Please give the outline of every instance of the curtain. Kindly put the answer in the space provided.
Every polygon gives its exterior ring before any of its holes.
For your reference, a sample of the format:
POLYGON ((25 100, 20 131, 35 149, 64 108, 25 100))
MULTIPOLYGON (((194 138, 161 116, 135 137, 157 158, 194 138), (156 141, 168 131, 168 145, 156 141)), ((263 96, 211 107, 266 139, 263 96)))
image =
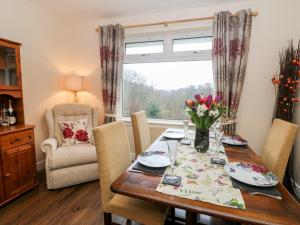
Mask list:
POLYGON ((119 96, 122 79, 123 60, 124 40, 124 29, 121 25, 117 24, 118 25, 111 25, 99 27, 100 56, 101 66, 102 93, 105 113, 105 117, 104 122, 107 123, 112 122, 116 120, 116 114, 117 104, 119 96))
MULTIPOLYGON (((228 109, 225 116, 226 121, 236 121, 236 116, 238 109, 244 81, 250 40, 252 23, 252 17, 251 10, 240 10, 234 17, 229 11, 223 11, 215 14, 213 24, 213 38, 212 59, 214 79, 214 83, 216 91, 216 95, 220 96, 225 107, 228 109)), ((230 134, 235 134, 236 126, 235 122, 231 123, 224 126, 224 131, 230 134)))

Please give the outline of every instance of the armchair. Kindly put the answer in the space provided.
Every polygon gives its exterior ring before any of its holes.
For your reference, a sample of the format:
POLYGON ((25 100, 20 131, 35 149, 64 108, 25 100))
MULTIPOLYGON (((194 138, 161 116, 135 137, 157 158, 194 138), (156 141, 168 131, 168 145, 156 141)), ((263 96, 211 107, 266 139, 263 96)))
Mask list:
POLYGON ((83 104, 60 104, 62 105, 57 105, 46 111, 45 115, 49 131, 49 138, 42 142, 40 150, 46 154, 46 161, 45 161, 47 185, 48 189, 56 189, 78 184, 98 179, 98 169, 96 151, 93 140, 91 144, 79 144, 67 146, 61 146, 61 135, 59 126, 59 122, 69 121, 87 118, 90 129, 91 128, 98 126, 98 121, 99 113, 97 109, 83 104))

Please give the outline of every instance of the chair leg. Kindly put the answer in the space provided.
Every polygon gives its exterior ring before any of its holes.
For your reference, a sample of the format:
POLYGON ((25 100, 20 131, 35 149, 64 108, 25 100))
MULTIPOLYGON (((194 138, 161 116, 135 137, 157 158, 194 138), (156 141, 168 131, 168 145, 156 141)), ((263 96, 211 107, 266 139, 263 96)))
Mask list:
POLYGON ((186 211, 186 225, 196 225, 197 223, 197 213, 189 211, 186 211))
POLYGON ((175 215, 176 217, 175 213, 175 209, 173 206, 171 209, 170 207, 171 214, 171 218, 172 224, 175 224, 175 215))
POLYGON ((111 225, 112 223, 112 217, 111 213, 105 213, 104 211, 104 225, 111 225))

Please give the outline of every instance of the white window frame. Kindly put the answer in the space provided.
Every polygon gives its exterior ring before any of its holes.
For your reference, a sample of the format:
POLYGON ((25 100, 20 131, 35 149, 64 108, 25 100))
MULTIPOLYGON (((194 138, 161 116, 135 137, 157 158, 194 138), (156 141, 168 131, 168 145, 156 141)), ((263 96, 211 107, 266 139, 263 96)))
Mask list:
MULTIPOLYGON (((212 37, 212 27, 208 27, 200 29, 194 29, 174 31, 149 33, 125 35, 124 48, 124 59, 123 64, 144 63, 166 62, 187 61, 206 61, 212 59, 211 50, 187 51, 177 52, 173 52, 173 40, 176 39, 186 38, 207 37, 212 37), (159 41, 162 40, 164 44, 164 49, 163 53, 136 54, 126 55, 126 43, 131 43, 153 41, 159 41)), ((118 106, 118 113, 117 117, 122 120, 128 122, 129 117, 123 116, 123 78, 122 80, 120 98, 118 106)), ((167 125, 180 123, 179 120, 157 119, 150 119, 151 124, 169 124, 167 125)))

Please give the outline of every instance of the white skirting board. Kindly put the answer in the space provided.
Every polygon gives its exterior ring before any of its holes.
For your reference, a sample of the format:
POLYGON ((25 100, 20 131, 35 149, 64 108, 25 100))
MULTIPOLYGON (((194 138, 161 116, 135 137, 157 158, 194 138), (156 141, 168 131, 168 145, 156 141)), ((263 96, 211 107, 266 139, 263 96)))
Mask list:
POLYGON ((45 167, 45 160, 42 160, 36 163, 37 171, 40 171, 44 169, 45 167))
POLYGON ((134 152, 133 154, 131 151, 130 156, 131 161, 134 161, 136 156, 134 152))

